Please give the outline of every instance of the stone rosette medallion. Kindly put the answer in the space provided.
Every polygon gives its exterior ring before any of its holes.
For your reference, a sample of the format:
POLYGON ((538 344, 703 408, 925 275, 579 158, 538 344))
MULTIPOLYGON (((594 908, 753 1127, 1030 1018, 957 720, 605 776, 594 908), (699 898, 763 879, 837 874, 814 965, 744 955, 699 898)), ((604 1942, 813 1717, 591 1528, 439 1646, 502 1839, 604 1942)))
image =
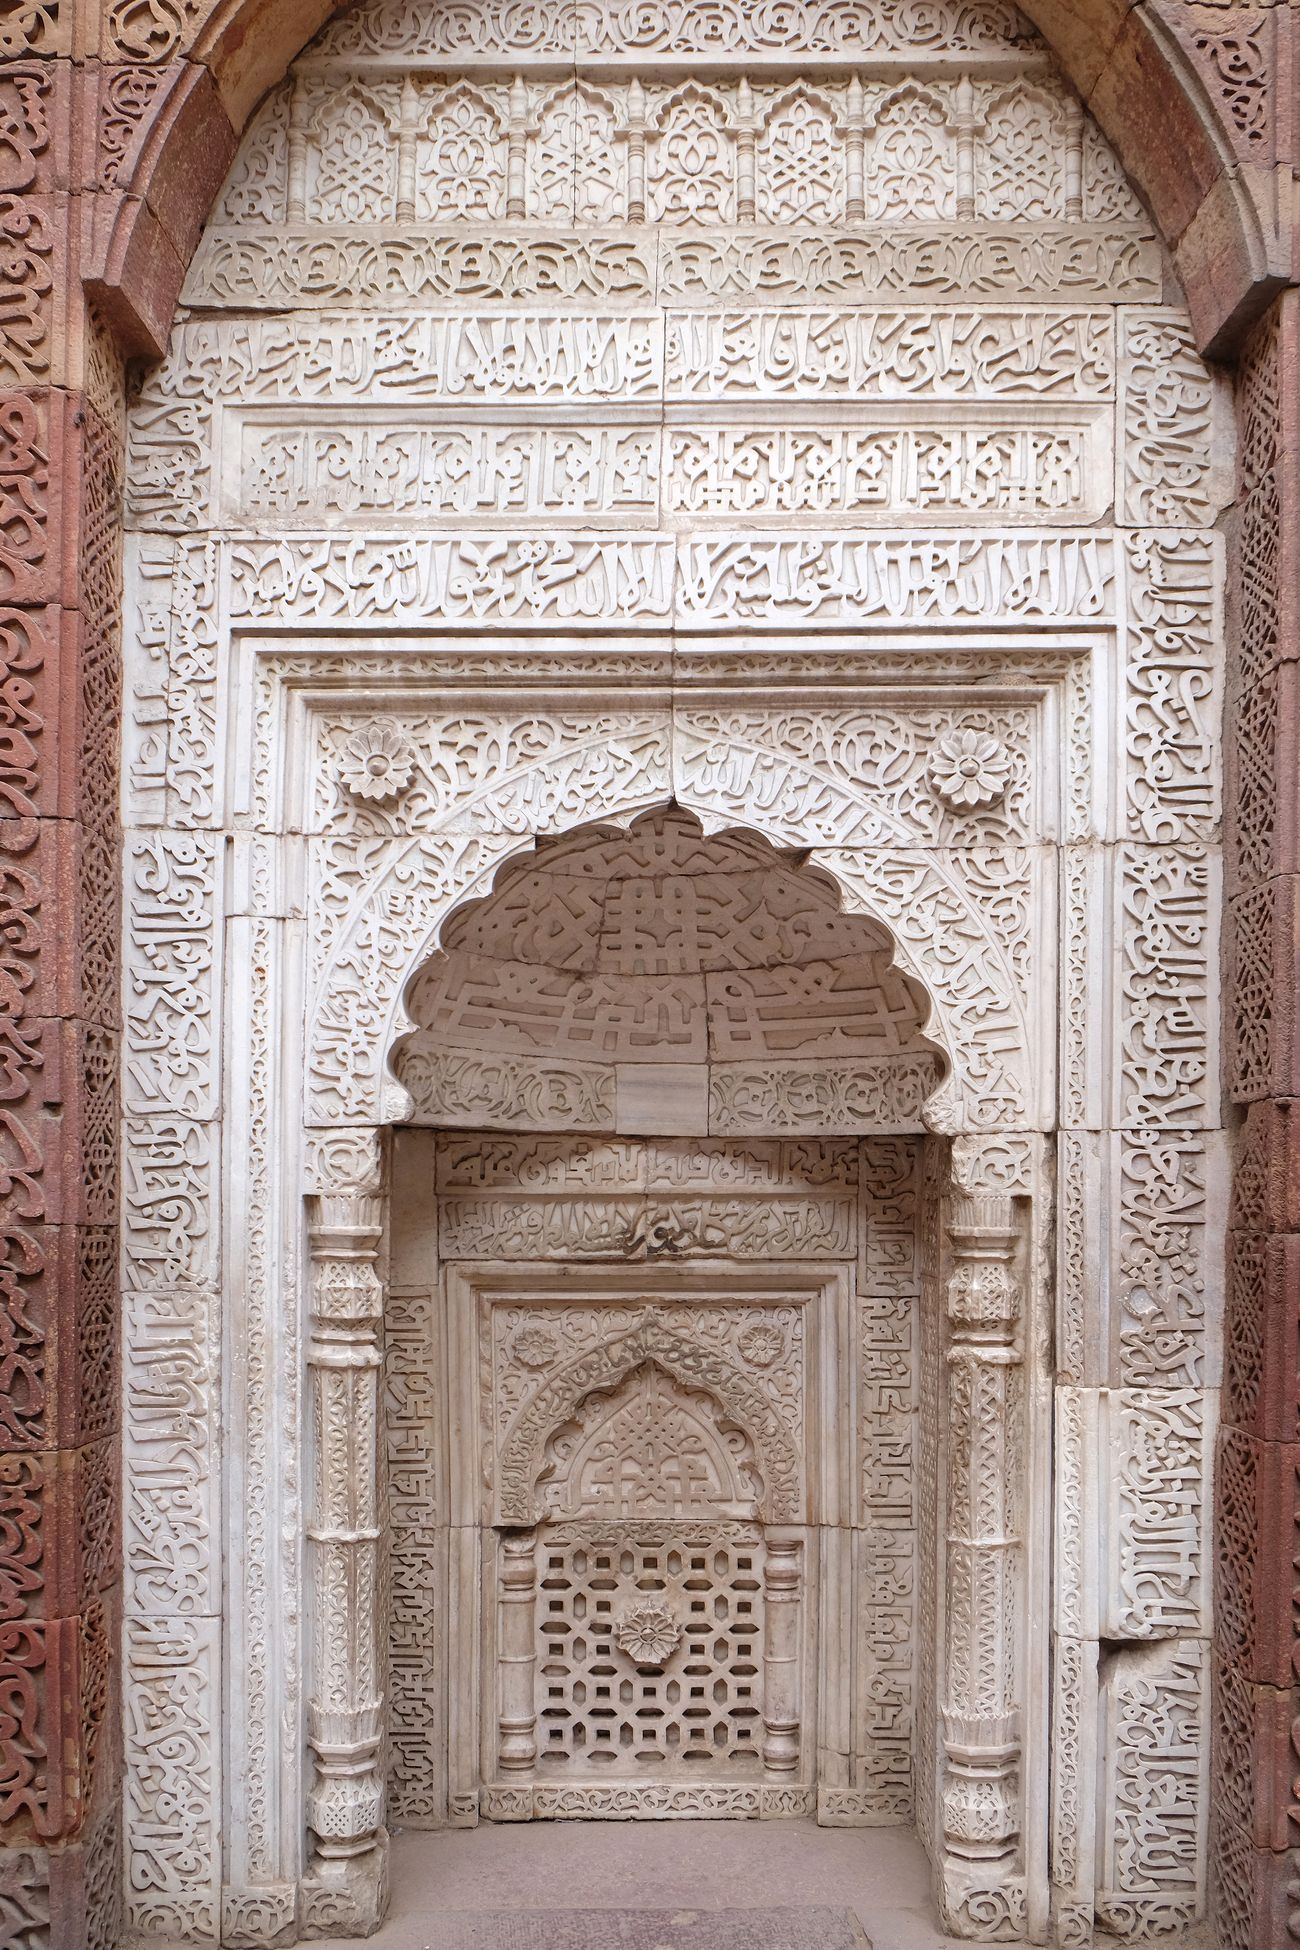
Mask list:
POLYGON ((625 1614, 616 1627, 615 1636, 620 1647, 636 1664, 657 1667, 664 1665, 680 1643, 683 1633, 683 1626, 660 1604, 646 1603, 625 1614))

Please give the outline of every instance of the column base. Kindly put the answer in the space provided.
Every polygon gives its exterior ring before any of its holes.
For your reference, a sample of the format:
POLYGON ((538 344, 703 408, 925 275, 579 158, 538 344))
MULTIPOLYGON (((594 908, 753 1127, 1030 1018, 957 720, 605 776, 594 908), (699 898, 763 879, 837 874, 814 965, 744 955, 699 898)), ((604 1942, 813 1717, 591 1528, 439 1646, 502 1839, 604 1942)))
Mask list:
POLYGON ((229 1885, 223 1887, 221 1943, 224 1950, 276 1950, 297 1941, 298 1889, 293 1882, 238 1887, 229 1885))
POLYGON ((945 1931, 962 1939, 984 1941, 1015 1941, 1024 1939, 1026 1926, 1026 1896, 1024 1874, 1014 1871, 1000 1875, 993 1865, 975 1865, 950 1858, 939 1864, 936 1895, 945 1931))
POLYGON ((386 1830, 379 1830, 374 1847, 359 1855, 339 1860, 316 1855, 301 1884, 299 1937, 304 1940, 371 1935, 385 1918, 388 1901, 388 1872, 389 1838, 386 1830))

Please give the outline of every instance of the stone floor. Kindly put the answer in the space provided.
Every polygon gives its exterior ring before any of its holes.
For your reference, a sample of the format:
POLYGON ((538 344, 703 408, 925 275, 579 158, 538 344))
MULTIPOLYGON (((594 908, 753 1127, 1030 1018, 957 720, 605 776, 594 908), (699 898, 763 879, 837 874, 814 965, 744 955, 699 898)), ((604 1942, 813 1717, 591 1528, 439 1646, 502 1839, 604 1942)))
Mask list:
MULTIPOLYGON (((393 1897, 388 1922, 368 1943, 375 1950, 595 1950, 726 1950, 746 1934, 741 1911, 787 1909, 789 1950, 837 1950, 856 1918, 874 1950, 943 1950, 954 1941, 938 1930, 921 1847, 907 1830, 823 1830, 808 1822, 687 1822, 667 1823, 540 1823, 533 1825, 483 1825, 474 1830, 394 1836, 392 1862, 393 1897), (573 1920, 577 1908, 610 1912, 607 1926, 595 1917, 586 1931, 573 1920), (637 1929, 635 1912, 658 1912, 663 1928, 637 1929)), ((764 1946, 779 1939, 750 1928, 747 1941, 764 1946)))

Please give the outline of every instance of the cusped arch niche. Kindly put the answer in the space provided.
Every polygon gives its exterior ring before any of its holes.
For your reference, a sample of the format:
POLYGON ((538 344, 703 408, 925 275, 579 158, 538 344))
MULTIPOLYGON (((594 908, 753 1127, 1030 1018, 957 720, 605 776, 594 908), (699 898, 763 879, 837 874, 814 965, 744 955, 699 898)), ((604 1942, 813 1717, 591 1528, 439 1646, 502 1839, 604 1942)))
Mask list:
POLYGON ((802 1520, 801 1471, 798 1453, 773 1403, 760 1386, 723 1355, 674 1331, 653 1308, 646 1308, 628 1327, 556 1370, 522 1407, 502 1444, 497 1473, 497 1522, 513 1526, 578 1516, 672 1515, 692 1519, 755 1519, 788 1523, 802 1520), (669 1437, 674 1419, 700 1463, 693 1482, 683 1482, 680 1496, 669 1493, 653 1511, 614 1509, 593 1490, 591 1465, 603 1434, 620 1420, 631 1424, 647 1407, 655 1410, 660 1438, 669 1437))
POLYGON ((681 758, 685 727, 655 723, 643 748, 632 749, 603 723, 579 744, 496 772, 480 792, 441 809, 431 831, 398 839, 366 859, 313 976, 309 1007, 307 1123, 317 1128, 408 1122, 411 1099, 391 1067, 404 1037, 421 1027, 403 1004, 415 977, 440 947, 455 908, 492 890, 502 867, 577 831, 582 808, 597 809, 603 830, 621 830, 646 812, 674 805, 696 817, 703 836, 762 835, 773 859, 787 849, 835 889, 842 910, 874 920, 892 945, 894 965, 929 999, 922 1030, 950 1070, 926 1102, 924 1122, 937 1132, 1046 1128, 1053 1111, 1052 1057, 1032 1016, 1023 963, 1015 945, 1030 922, 994 866, 980 867, 977 848, 956 857, 880 822, 881 807, 872 791, 769 742, 711 740, 704 769, 681 758))
POLYGON ((593 1390, 548 1436, 535 1491, 547 1517, 559 1520, 595 1519, 752 1520, 758 1515, 764 1487, 748 1432, 709 1391, 682 1387, 656 1360, 647 1359, 610 1388, 593 1390))
POLYGON ((672 804, 634 819, 627 828, 598 826, 546 841, 498 871, 490 892, 451 911, 436 947, 408 985, 403 1007, 412 1029, 396 1043, 392 1071, 409 1099, 407 1121, 444 1128, 695 1136, 922 1130, 949 1070, 942 1044, 928 1032, 932 1004, 919 982, 899 968, 896 940, 873 916, 844 912, 840 888, 802 855, 777 849, 751 832, 706 833, 699 819, 672 804))

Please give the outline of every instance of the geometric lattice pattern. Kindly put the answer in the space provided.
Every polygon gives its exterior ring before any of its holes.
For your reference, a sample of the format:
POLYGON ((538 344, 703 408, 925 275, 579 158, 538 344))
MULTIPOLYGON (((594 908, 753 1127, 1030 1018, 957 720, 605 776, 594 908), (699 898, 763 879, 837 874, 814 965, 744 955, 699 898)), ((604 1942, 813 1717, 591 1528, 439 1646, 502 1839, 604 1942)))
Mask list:
POLYGON ((761 1627, 763 1548, 758 1531, 740 1527, 664 1526, 554 1527, 538 1534, 538 1743, 540 1776, 753 1778, 761 1773, 761 1627))

